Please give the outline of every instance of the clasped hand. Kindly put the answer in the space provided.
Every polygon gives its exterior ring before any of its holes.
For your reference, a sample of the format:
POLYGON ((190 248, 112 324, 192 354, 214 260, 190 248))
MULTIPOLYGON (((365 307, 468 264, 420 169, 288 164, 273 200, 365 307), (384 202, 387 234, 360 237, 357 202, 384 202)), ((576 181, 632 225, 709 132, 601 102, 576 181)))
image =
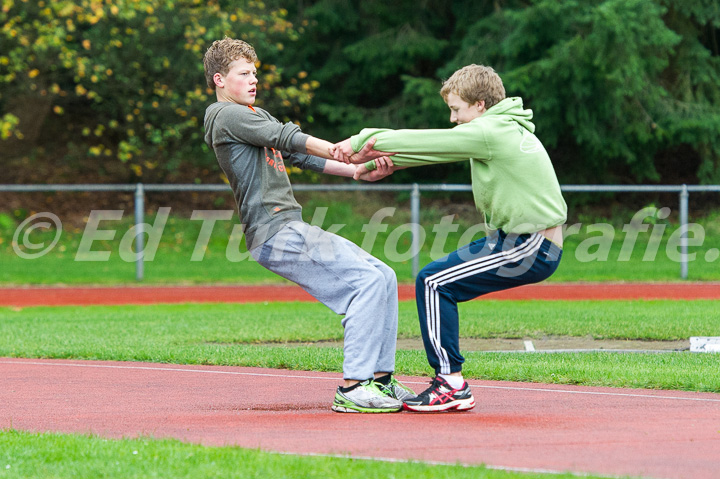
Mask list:
POLYGON ((372 149, 377 139, 372 137, 359 152, 354 152, 350 138, 335 144, 329 150, 330 155, 336 160, 344 163, 357 165, 356 170, 353 176, 354 180, 373 181, 377 181, 393 173, 393 161, 388 157, 395 154, 393 153, 379 151, 372 149), (376 169, 372 170, 368 170, 364 164, 371 160, 375 160, 376 169))
POLYGON ((373 149, 376 139, 377 138, 371 138, 363 147, 359 152, 354 152, 351 144, 351 140, 348 138, 332 146, 329 151, 335 160, 349 164, 360 164, 382 157, 392 156, 394 153, 379 151, 373 149))

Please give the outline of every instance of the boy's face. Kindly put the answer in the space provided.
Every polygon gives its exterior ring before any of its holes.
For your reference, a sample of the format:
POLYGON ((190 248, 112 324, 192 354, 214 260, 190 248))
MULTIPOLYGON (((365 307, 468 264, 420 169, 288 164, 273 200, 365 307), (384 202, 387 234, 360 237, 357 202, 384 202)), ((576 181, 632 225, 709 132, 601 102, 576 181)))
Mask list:
POLYGON ((479 101, 474 104, 471 104, 465 101, 456 94, 454 93, 449 93, 447 97, 447 104, 451 111, 450 121, 459 125, 465 123, 467 123, 481 116, 486 110, 484 105, 485 101, 479 101))
POLYGON ((255 102, 257 90, 257 70, 253 63, 244 58, 241 58, 232 62, 226 76, 216 72, 214 78, 218 100, 237 103, 243 105, 251 105, 255 102))

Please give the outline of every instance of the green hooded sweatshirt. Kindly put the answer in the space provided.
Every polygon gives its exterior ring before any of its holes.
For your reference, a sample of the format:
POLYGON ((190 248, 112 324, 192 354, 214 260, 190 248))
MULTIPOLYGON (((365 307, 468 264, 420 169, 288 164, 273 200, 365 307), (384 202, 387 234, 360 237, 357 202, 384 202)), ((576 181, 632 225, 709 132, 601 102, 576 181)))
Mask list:
MULTIPOLYGON (((500 229, 507 233, 531 233, 564 224, 567 216, 567 207, 550 159, 542 144, 533 133, 532 111, 524 109, 520 98, 506 98, 472 121, 449 129, 407 130, 365 129, 351 138, 353 149, 358 152, 371 137, 377 138, 374 148, 380 151, 397 152, 391 159, 396 166, 407 167, 470 160, 473 195, 477 209, 484 214, 487 226, 492 229, 500 229)), ((368 169, 375 169, 375 162, 367 162, 368 169)))

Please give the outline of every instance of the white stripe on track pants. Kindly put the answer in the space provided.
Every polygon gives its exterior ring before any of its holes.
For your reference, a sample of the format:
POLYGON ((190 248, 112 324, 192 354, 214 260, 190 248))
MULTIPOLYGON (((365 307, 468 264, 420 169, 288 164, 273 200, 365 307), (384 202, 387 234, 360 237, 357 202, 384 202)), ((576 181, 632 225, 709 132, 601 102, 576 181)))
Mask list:
POLYGON ((485 237, 476 240, 443 258, 433 262, 424 267, 416 280, 416 299, 420 326, 429 363, 435 370, 436 374, 445 374, 461 371, 464 360, 459 348, 459 321, 457 303, 471 300, 488 293, 542 281, 552 275, 557 268, 562 255, 562 249, 538 233, 518 235, 497 231, 485 237))

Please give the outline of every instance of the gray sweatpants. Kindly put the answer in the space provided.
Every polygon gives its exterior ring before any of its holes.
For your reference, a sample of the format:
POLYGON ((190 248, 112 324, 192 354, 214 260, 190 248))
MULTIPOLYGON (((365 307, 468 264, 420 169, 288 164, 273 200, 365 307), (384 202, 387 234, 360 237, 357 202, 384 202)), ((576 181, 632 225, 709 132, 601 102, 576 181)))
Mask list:
POLYGON ((364 380, 373 377, 374 372, 394 372, 398 316, 397 280, 394 270, 347 239, 300 221, 294 221, 289 223, 270 239, 250 252, 257 262, 271 271, 298 284, 306 291, 337 314, 344 315, 342 322, 344 329, 344 352, 343 375, 345 379, 364 380))

